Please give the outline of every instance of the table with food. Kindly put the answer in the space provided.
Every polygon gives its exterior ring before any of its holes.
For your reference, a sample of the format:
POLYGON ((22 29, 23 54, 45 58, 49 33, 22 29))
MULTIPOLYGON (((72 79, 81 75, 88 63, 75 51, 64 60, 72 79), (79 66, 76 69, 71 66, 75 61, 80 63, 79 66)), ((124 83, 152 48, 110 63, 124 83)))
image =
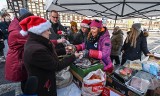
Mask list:
MULTIPOLYGON (((118 66, 111 75, 108 76, 107 83, 109 85, 120 92, 125 94, 127 96, 132 96, 134 94, 136 96, 144 96, 146 95, 148 91, 153 91, 152 93, 156 90, 160 88, 160 59, 157 54, 154 56, 146 57, 145 59, 141 61, 139 60, 130 61, 126 61, 126 63, 122 66, 118 66), (132 93, 132 95, 129 94, 132 93)), ((152 96, 154 96, 153 93, 152 96)))
MULTIPOLYGON (((111 94, 115 94, 113 96, 144 96, 147 94, 148 90, 154 91, 155 94, 156 90, 158 93, 160 90, 160 59, 159 54, 155 54, 155 56, 146 57, 145 59, 140 61, 140 60, 129 61, 129 59, 123 66, 121 65, 119 66, 114 68, 114 71, 110 74, 108 74, 101 69, 103 69, 103 65, 100 60, 95 59, 91 58, 79 58, 72 64, 67 68, 57 73, 57 86, 59 95, 58 96, 66 96, 66 93, 63 95, 61 94, 65 92, 67 92, 68 96, 74 96, 76 95, 71 95, 76 93, 77 95, 76 96, 82 96, 80 95, 87 96, 112 96, 111 94), (75 89, 74 90, 74 91, 71 90, 75 89)), ((72 50, 72 48, 69 49, 72 50)))

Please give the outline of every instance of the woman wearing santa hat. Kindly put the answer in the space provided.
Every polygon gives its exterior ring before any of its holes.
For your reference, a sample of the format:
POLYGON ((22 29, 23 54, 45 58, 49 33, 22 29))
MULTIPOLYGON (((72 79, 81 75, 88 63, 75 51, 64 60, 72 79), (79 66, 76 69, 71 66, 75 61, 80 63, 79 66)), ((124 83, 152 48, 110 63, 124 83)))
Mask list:
POLYGON ((81 36, 82 42, 86 42, 88 34, 90 30, 90 26, 89 26, 91 22, 91 20, 85 19, 81 22, 80 26, 81 26, 80 32, 82 33, 82 38, 81 36))
POLYGON ((113 65, 110 58, 111 48, 111 43, 109 33, 107 29, 108 28, 103 27, 102 25, 102 21, 96 20, 92 20, 90 26, 90 31, 88 35, 87 41, 84 43, 77 45, 76 46, 76 50, 78 51, 83 50, 82 53, 83 53, 83 57, 88 57, 98 59, 100 59, 104 65, 104 66, 103 70, 107 72, 111 73, 113 69, 113 65))
POLYGON ((75 59, 79 57, 80 54, 75 52, 75 53, 69 56, 65 57, 60 62, 58 59, 57 52, 56 54, 54 46, 52 43, 49 39, 49 35, 52 33, 49 30, 50 27, 51 29, 51 23, 48 21, 40 17, 36 16, 31 16, 23 20, 19 23, 22 29, 23 30, 19 32, 24 36, 28 34, 29 34, 29 36, 24 48, 24 63, 28 72, 28 75, 31 76, 36 76, 38 79, 38 91, 37 89, 38 96, 57 96, 56 87, 56 81, 55 72, 61 70, 66 67, 73 63, 75 59))

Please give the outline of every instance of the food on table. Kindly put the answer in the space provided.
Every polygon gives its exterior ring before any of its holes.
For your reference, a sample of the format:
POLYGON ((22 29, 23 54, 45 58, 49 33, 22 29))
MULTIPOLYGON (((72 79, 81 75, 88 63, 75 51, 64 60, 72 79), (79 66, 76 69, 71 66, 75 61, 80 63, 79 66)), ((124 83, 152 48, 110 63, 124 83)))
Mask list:
POLYGON ((98 75, 94 74, 89 78, 91 80, 96 79, 100 79, 102 78, 98 75))
POLYGON ((141 79, 139 78, 132 78, 130 85, 135 88, 139 90, 140 90, 141 85, 140 87, 141 82, 141 79))
POLYGON ((119 69, 119 73, 122 75, 126 76, 130 76, 132 72, 133 71, 129 68, 125 68, 120 70, 119 69))
POLYGON ((118 72, 122 75, 127 76, 127 72, 126 72, 122 69, 118 72))
POLYGON ((124 72, 125 71, 129 74, 133 73, 131 72, 133 71, 129 68, 124 68, 124 72))
POLYGON ((130 83, 130 87, 131 86, 143 92, 147 89, 148 89, 149 84, 150 84, 148 80, 145 80, 137 77, 133 77, 130 83))
POLYGON ((138 70, 142 70, 142 65, 138 63, 133 63, 129 65, 130 68, 138 70))

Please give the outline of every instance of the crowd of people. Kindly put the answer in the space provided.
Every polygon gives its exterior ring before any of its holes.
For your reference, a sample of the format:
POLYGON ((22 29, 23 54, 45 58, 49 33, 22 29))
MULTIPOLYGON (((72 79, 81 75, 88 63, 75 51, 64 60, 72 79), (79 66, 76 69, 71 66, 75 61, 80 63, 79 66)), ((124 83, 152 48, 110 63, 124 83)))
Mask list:
POLYGON ((0 23, 0 55, 4 57, 6 61, 5 64, 5 78, 10 81, 15 82, 21 82, 21 88, 23 93, 25 93, 25 86, 27 79, 32 76, 36 76, 38 79, 38 85, 37 90, 35 93, 39 96, 57 96, 56 87, 56 79, 55 72, 63 69, 73 63, 76 59, 81 57, 88 58, 94 58, 100 60, 104 66, 103 70, 107 73, 111 73, 114 69, 114 65, 122 65, 128 60, 132 60, 141 59, 142 51, 146 55, 152 55, 148 50, 147 45, 147 41, 146 37, 147 37, 141 29, 141 24, 137 23, 133 24, 131 29, 128 33, 126 38, 123 43, 123 32, 117 25, 112 32, 112 36, 110 39, 110 35, 106 26, 103 25, 101 20, 89 20, 85 19, 81 22, 79 31, 76 21, 71 21, 71 26, 69 30, 67 30, 63 27, 59 21, 59 15, 56 10, 52 10, 49 14, 49 20, 36 16, 27 10, 23 8, 19 10, 20 16, 16 17, 12 20, 10 19, 10 15, 7 13, 1 17, 5 19, 0 23), (58 56, 65 55, 63 59, 59 60, 58 56), (72 47, 74 50, 70 50, 70 47, 72 47))

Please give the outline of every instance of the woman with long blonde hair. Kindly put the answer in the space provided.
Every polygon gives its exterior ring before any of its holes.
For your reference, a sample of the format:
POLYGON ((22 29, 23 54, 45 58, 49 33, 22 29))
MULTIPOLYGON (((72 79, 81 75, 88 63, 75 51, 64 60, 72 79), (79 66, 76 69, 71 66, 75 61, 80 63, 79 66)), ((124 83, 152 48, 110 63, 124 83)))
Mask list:
POLYGON ((122 53, 123 53, 122 57, 122 61, 121 64, 123 64, 127 61, 125 60, 133 60, 131 61, 138 59, 142 60, 141 59, 141 54, 143 51, 144 55, 148 56, 146 55, 151 55, 148 49, 147 44, 146 36, 144 35, 142 30, 141 29, 141 23, 136 23, 134 24, 133 24, 130 32, 127 33, 129 33, 126 38, 126 39, 122 48, 122 53))

